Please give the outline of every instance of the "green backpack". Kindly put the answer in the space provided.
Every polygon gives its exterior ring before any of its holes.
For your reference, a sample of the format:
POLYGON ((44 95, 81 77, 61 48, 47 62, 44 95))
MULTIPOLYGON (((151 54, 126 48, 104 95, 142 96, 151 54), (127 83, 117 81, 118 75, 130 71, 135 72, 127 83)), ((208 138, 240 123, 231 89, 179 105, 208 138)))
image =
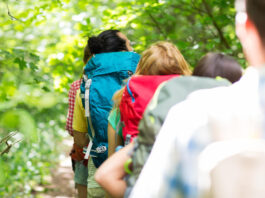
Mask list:
POLYGON ((138 126, 139 133, 138 137, 134 139, 135 146, 132 155, 132 165, 133 167, 132 174, 128 176, 126 180, 128 189, 128 193, 136 182, 141 171, 151 151, 156 138, 158 134, 170 108, 176 104, 180 102, 185 100, 189 94, 197 90, 213 88, 223 86, 227 86, 231 84, 230 82, 224 79, 218 80, 211 78, 188 76, 183 76, 174 78, 160 85, 157 89, 152 99, 148 105, 144 113, 143 117, 138 126))

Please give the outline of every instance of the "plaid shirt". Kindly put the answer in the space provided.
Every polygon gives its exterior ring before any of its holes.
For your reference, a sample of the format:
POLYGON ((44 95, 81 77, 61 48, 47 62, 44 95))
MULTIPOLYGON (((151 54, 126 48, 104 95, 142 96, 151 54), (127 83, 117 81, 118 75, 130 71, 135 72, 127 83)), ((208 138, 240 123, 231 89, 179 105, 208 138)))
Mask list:
POLYGON ((82 79, 75 81, 74 81, 71 85, 68 95, 68 99, 69 103, 68 112, 66 123, 66 129, 71 136, 73 136, 73 130, 72 126, 73 120, 74 109, 76 93, 79 88, 80 88, 81 80, 82 79))

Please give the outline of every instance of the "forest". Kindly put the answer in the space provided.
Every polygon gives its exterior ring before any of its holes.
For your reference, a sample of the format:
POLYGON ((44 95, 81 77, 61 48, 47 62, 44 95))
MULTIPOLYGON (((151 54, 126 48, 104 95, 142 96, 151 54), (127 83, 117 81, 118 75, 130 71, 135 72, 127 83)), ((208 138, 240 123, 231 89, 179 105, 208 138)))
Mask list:
POLYGON ((83 65, 82 58, 85 45, 89 36, 95 35, 106 29, 117 29, 124 33, 130 40, 135 52, 140 53, 154 42, 166 40, 175 44, 193 68, 200 58, 208 52, 221 52, 236 58, 244 69, 246 64, 240 43, 236 36, 234 20, 235 15, 234 0, 83 0, 74 1, 68 0, 37 0, 33 1, 27 0, 0 0, 0 7, 0 156, 0 197, 35 197, 33 193, 36 186, 47 184, 51 168, 57 167, 61 150, 60 142, 69 136, 65 129, 68 100, 67 96, 70 84, 81 76, 83 65))

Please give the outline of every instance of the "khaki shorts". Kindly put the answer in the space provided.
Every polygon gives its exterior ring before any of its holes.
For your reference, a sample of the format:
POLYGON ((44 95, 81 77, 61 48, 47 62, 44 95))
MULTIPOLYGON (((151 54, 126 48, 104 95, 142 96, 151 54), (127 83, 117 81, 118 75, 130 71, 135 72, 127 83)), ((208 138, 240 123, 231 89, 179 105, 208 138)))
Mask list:
POLYGON ((92 158, 91 157, 88 161, 88 169, 87 186, 87 198, 104 198, 105 196, 105 192, 95 180, 94 177, 95 173, 97 169, 94 165, 93 162, 92 158))
POLYGON ((99 188, 88 188, 87 191, 87 198, 104 198, 105 196, 105 192, 102 188, 98 187, 99 188))

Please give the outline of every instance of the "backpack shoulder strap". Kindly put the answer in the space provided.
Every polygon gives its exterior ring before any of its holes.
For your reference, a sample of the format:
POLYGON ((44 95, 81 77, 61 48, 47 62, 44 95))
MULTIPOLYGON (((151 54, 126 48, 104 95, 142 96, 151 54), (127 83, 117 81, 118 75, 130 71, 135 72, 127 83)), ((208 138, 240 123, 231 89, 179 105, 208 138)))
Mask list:
POLYGON ((92 147, 92 139, 94 138, 95 134, 94 128, 92 124, 89 108, 89 104, 90 92, 89 94, 90 87, 92 83, 92 79, 89 79, 84 73, 83 77, 83 81, 85 90, 85 93, 83 93, 82 97, 84 100, 85 115, 86 119, 87 117, 87 122, 89 126, 90 130, 88 128, 88 133, 90 140, 90 141, 86 149, 85 159, 89 159, 88 158, 90 154, 90 151, 92 147))
POLYGON ((88 75, 84 75, 83 79, 84 77, 85 87, 85 97, 84 95, 85 99, 85 116, 88 117, 90 116, 89 109, 89 90, 92 83, 92 79, 90 79, 86 76, 88 75))
POLYGON ((93 127, 90 115, 90 109, 89 105, 90 106, 89 102, 90 98, 90 87, 92 83, 92 79, 88 78, 87 75, 84 74, 83 77, 84 90, 85 90, 81 96, 84 100, 83 105, 84 105, 85 113, 85 117, 87 118, 87 122, 91 130, 92 131, 88 130, 88 133, 91 139, 92 138, 95 136, 95 132, 93 127))

